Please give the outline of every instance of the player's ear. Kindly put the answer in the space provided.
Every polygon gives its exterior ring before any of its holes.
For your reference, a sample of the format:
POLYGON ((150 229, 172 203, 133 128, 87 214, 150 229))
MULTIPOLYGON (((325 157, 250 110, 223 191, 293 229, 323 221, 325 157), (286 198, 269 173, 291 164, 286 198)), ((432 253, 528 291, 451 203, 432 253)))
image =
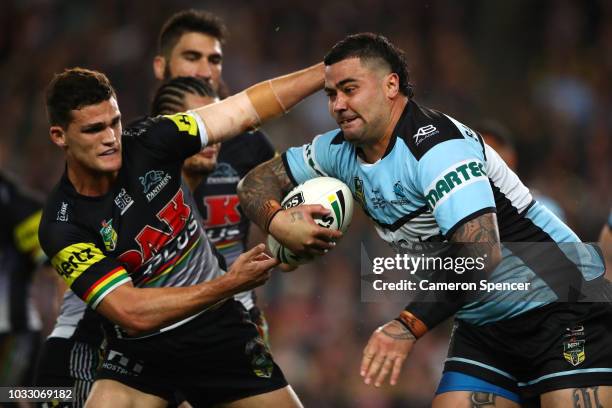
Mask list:
POLYGON ((49 132, 50 137, 51 141, 59 147, 63 149, 66 148, 65 132, 63 128, 60 126, 55 125, 50 127, 49 132))
POLYGON ((384 84, 387 98, 392 98, 396 97, 399 92, 399 76, 395 73, 390 73, 385 77, 384 84))
POLYGON ((163 80, 164 78, 164 74, 166 67, 166 60, 163 56, 159 55, 156 55, 153 61, 153 68, 155 77, 159 80, 163 80))

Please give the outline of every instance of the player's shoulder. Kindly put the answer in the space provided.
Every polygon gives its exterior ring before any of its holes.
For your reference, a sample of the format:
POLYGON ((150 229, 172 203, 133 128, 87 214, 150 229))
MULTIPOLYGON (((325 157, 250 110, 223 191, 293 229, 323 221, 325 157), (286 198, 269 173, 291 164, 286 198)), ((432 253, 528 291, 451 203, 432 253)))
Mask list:
MULTIPOLYGON (((397 134, 404 142, 418 162, 428 152, 434 148, 442 146, 446 142, 453 140, 460 140, 467 141, 469 145, 475 143, 482 144, 480 137, 472 130, 467 126, 456 120, 450 116, 436 110, 428 108, 418 104, 414 101, 410 100, 397 126, 397 134)), ((456 146, 451 147, 448 143, 448 148, 456 148, 456 146)))
POLYGON ((65 174, 51 191, 43 208, 43 213, 40 224, 39 231, 39 236, 43 245, 50 239, 59 240, 67 230, 74 228, 75 220, 74 215, 76 203, 76 197, 71 190, 71 185, 67 182, 65 174))

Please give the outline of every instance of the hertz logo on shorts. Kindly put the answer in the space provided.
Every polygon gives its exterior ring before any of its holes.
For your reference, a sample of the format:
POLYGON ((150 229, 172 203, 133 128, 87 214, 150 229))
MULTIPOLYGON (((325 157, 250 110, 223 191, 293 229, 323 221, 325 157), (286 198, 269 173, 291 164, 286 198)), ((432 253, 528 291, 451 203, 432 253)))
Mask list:
POLYGON ((435 207, 447 199, 451 193, 480 180, 487 180, 487 176, 483 163, 477 160, 465 160, 454 165, 443 171, 439 177, 434 180, 426 190, 427 192, 425 197, 428 203, 430 210, 433 211, 435 207))
POLYGON ((164 117, 169 119, 173 121, 181 132, 186 132, 192 136, 198 136, 198 128, 197 123, 194 117, 188 114, 178 113, 179 114, 167 115, 163 115, 164 117))
POLYGON ((100 250, 93 243, 78 243, 69 246, 63 249, 56 254, 51 261, 53 266, 69 285, 70 285, 84 272, 92 265, 102 260, 104 256, 100 250))

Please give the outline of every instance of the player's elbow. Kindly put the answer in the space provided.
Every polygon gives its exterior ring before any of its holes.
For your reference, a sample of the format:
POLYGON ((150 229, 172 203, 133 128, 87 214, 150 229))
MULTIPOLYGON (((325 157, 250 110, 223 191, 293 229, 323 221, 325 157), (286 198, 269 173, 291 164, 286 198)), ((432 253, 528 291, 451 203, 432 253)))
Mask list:
POLYGON ((492 272, 499 264, 502 260, 501 246, 498 242, 497 244, 491 246, 489 250, 486 255, 485 269, 488 274, 492 273, 492 272))

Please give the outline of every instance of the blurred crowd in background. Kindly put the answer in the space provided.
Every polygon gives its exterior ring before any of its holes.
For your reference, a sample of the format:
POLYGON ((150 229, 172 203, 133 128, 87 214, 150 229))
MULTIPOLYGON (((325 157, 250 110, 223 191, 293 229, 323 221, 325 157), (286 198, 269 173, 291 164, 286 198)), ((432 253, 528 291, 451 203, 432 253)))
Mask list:
MULTIPOLYGON (((518 173, 526 184, 555 200, 565 212, 567 222, 584 241, 595 241, 612 203, 611 147, 612 121, 612 1, 529 1, 444 0, 436 1, 376 0, 330 1, 227 0, 154 2, 141 0, 54 1, 50 0, 5 0, 0 3, 0 110, 3 123, 0 129, 0 168, 16 175, 25 184, 46 194, 63 172, 62 152, 50 143, 44 107, 44 89, 54 73, 76 65, 106 72, 117 91, 124 122, 147 113, 156 84, 150 63, 156 52, 156 36, 164 20, 176 10, 193 7, 210 10, 225 19, 231 35, 224 49, 224 78, 232 90, 237 91, 255 82, 319 62, 332 45, 349 33, 368 31, 381 32, 406 52, 417 101, 475 127, 485 118, 497 119, 512 131, 519 158, 518 173)), ((261 305, 271 324, 272 352, 307 407, 428 407, 440 375, 448 340, 449 324, 423 337, 404 370, 400 385, 377 390, 363 385, 357 372, 362 350, 373 329, 397 315, 402 304, 360 302, 360 242, 377 239, 373 227, 358 210, 351 228, 338 248, 323 258, 292 273, 279 275, 259 291, 261 305)), ((321 92, 264 129, 279 151, 309 141, 313 136, 334 127, 321 92)))

